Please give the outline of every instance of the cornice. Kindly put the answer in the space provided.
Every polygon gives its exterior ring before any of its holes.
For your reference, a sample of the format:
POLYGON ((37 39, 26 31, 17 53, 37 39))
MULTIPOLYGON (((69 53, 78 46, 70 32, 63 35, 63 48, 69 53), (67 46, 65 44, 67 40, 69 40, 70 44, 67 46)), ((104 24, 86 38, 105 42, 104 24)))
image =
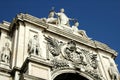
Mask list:
POLYGON ((5 25, 1 23, 0 24, 0 29, 4 29, 3 30, 9 31, 9 26, 5 25))

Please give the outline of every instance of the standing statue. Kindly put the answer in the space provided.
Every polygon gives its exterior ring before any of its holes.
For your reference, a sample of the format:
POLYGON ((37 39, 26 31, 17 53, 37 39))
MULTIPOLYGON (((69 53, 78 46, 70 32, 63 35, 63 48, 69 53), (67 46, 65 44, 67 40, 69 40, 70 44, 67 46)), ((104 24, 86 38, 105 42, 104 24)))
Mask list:
POLYGON ((108 70, 109 74, 111 78, 111 80, 119 80, 119 76, 117 71, 114 66, 113 63, 110 63, 110 66, 108 70))
POLYGON ((69 27, 69 19, 64 12, 64 11, 63 7, 62 10, 61 8, 59 13, 55 13, 58 17, 58 25, 68 25, 69 27))
POLYGON ((10 50, 8 41, 7 43, 6 41, 5 45, 2 50, 1 57, 1 61, 7 63, 5 64, 9 64, 10 60, 11 51, 10 50))
POLYGON ((28 50, 29 54, 31 54, 41 56, 40 51, 40 47, 38 39, 38 35, 34 35, 33 38, 34 39, 30 39, 28 45, 28 50))
POLYGON ((88 36, 87 36, 85 31, 84 30, 80 30, 78 29, 79 23, 77 22, 76 21, 72 27, 72 31, 79 34, 84 38, 88 38, 88 36))

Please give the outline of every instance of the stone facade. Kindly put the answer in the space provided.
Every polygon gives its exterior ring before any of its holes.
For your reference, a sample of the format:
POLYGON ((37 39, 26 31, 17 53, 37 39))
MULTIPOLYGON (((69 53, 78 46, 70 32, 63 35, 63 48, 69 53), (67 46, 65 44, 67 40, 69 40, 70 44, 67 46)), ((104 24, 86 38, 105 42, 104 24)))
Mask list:
MULTIPOLYGON (((27 14, 20 13, 15 17, 11 23, 4 21, 0 25, 0 76, 0 80, 62 80, 67 79, 61 74, 70 75, 77 75, 81 76, 80 78, 85 77, 82 79, 89 80, 120 80, 119 77, 119 73, 116 65, 114 61, 115 57, 117 56, 117 52, 109 47, 105 44, 91 39, 87 36, 84 30, 80 30, 76 29, 74 24, 74 29, 70 27, 71 26, 66 23, 68 22, 61 22, 62 24, 61 23, 56 21, 57 19, 52 16, 52 15, 47 18, 38 18, 31 15, 27 14), (62 78, 58 77, 61 76, 62 78)), ((79 79, 79 78, 76 78, 76 80, 79 79)), ((71 80, 75 80, 73 79, 68 79, 71 80)))

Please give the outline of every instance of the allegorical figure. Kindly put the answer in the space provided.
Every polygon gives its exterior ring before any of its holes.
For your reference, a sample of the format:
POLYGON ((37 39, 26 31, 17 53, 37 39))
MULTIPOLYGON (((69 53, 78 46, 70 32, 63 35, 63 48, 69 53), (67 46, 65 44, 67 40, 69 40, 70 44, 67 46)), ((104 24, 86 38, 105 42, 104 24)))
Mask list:
POLYGON ((9 47, 9 43, 7 42, 6 41, 5 45, 2 50, 1 57, 1 61, 7 63, 5 64, 9 64, 10 60, 10 56, 11 52, 9 47))
POLYGON ((28 46, 28 50, 29 54, 31 54, 41 56, 40 51, 40 47, 38 39, 38 36, 36 35, 34 35, 32 39, 29 40, 28 46))
POLYGON ((69 19, 64 12, 64 9, 63 8, 59 10, 61 11, 57 13, 55 13, 58 17, 58 25, 69 25, 69 19))
POLYGON ((47 19, 46 20, 47 23, 57 24, 57 18, 54 17, 55 12, 53 11, 55 10, 51 10, 49 14, 47 19))
POLYGON ((110 63, 110 66, 108 70, 109 74, 111 78, 111 80, 119 80, 119 76, 117 71, 114 66, 113 63, 110 63))
POLYGON ((84 30, 80 30, 78 29, 79 23, 77 22, 76 21, 72 27, 72 29, 73 33, 77 33, 81 35, 83 38, 88 38, 88 36, 87 36, 85 31, 84 30))

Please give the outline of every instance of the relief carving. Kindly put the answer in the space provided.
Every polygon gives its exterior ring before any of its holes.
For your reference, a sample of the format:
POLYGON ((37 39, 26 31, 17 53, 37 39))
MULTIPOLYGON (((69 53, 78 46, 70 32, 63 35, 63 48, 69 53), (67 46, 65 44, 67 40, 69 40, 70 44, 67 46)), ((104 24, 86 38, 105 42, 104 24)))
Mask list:
POLYGON ((70 41, 69 43, 68 41, 66 48, 64 50, 65 56, 63 56, 67 59, 72 61, 74 54, 76 51, 76 45, 74 41, 70 41))
POLYGON ((60 60, 56 58, 55 58, 51 61, 53 65, 53 69, 59 69, 69 67, 68 62, 65 60, 60 60))
POLYGON ((44 36, 46 41, 47 41, 48 49, 51 54, 55 57, 55 56, 59 56, 59 55, 61 52, 61 47, 63 44, 64 43, 60 42, 54 38, 52 38, 48 36, 49 37, 44 36))
POLYGON ((88 70, 86 71, 90 76, 94 77, 95 80, 105 80, 103 76, 99 75, 96 71, 92 71, 88 70))
POLYGON ((91 66, 94 68, 92 69, 97 69, 98 65, 97 56, 97 54, 92 54, 91 59, 91 66))
POLYGON ((75 41, 69 41, 67 44, 66 48, 65 48, 63 53, 65 58, 70 61, 73 62, 74 66, 77 67, 80 65, 82 65, 86 66, 87 65, 85 61, 84 62, 84 57, 80 49, 81 48, 76 47, 76 45, 75 41))
POLYGON ((53 65, 53 70, 64 68, 70 68, 79 69, 79 70, 90 74, 90 76, 92 76, 96 79, 101 80, 101 76, 98 73, 96 69, 97 69, 98 65, 97 58, 97 54, 90 53, 90 52, 84 49, 80 49, 76 44, 75 41, 72 40, 67 42, 67 43, 60 41, 59 41, 56 39, 48 36, 47 38, 45 35, 45 39, 47 42, 49 52, 53 55, 53 59, 52 57, 51 62, 53 65))

